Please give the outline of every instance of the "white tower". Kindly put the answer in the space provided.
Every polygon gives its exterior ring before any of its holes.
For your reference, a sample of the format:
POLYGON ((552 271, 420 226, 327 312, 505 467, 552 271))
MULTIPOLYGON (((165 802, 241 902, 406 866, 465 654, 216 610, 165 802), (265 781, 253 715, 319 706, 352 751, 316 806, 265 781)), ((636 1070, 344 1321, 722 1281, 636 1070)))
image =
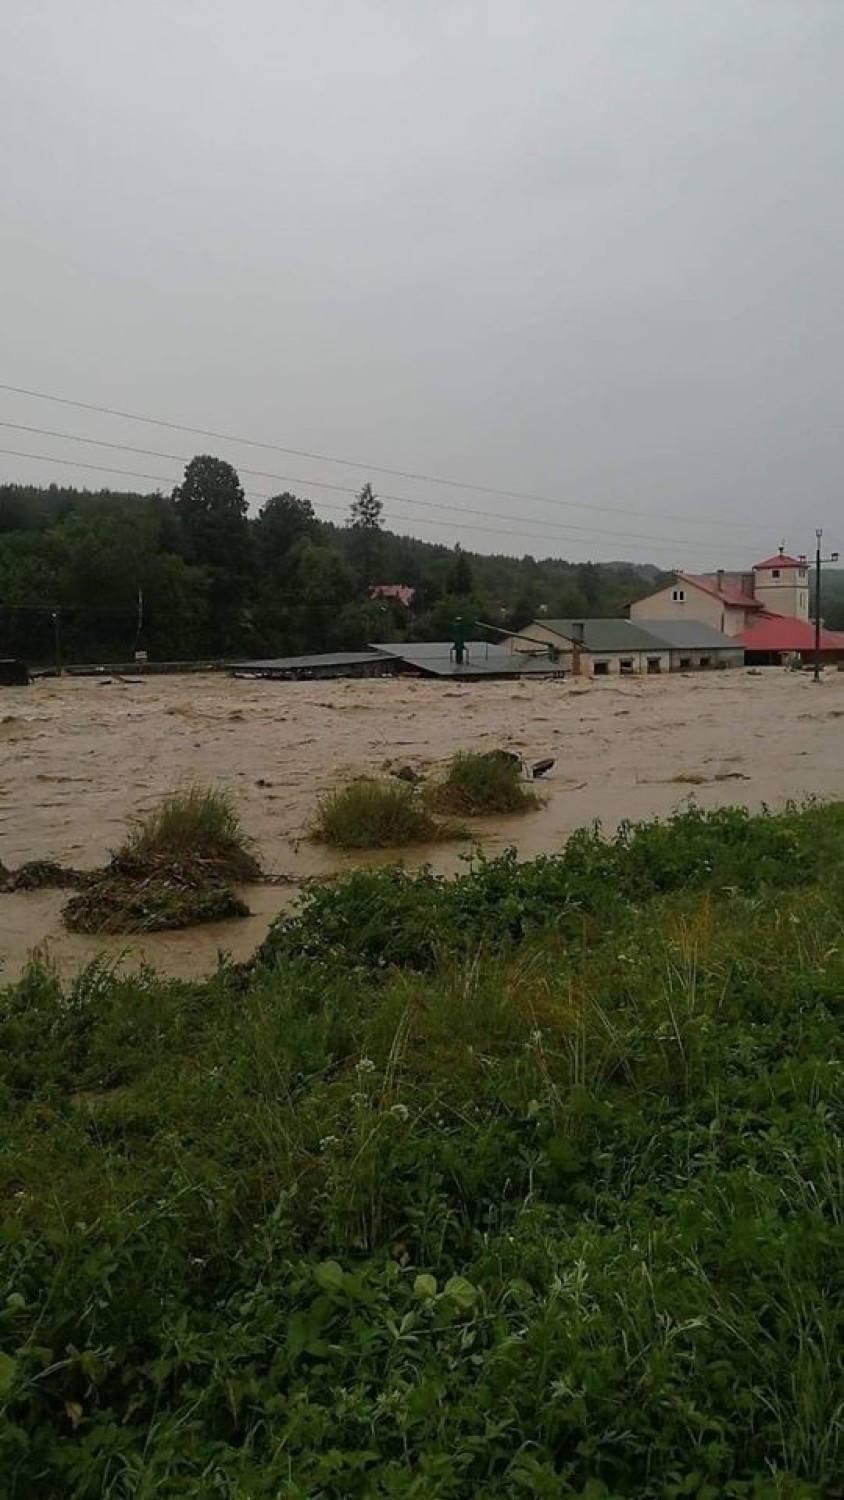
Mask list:
POLYGON ((809 572, 806 557, 795 558, 786 554, 782 545, 777 554, 755 565, 753 569, 754 597, 771 613, 805 620, 809 619, 809 572))

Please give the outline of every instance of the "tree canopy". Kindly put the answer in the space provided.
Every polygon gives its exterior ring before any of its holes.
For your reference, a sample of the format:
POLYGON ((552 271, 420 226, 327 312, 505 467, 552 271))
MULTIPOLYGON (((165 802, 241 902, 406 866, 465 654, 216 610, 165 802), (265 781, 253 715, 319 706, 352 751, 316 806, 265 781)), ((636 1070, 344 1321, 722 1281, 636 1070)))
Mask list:
MULTIPOLYGON (((656 577, 656 570, 477 554, 400 535, 383 528, 383 502, 364 484, 343 527, 319 520, 309 500, 288 492, 272 496, 252 518, 237 471, 222 459, 198 454, 171 496, 0 484, 0 654, 20 655, 34 663, 53 661, 55 612, 65 661, 127 661, 139 647, 155 659, 244 658, 366 646, 372 639, 447 639, 459 614, 470 632, 481 629, 475 622, 518 629, 543 609, 551 616, 612 614, 656 577), (416 590, 412 607, 370 597, 371 584, 405 584, 416 590)), ((833 612, 832 594, 826 593, 828 615, 833 612)))

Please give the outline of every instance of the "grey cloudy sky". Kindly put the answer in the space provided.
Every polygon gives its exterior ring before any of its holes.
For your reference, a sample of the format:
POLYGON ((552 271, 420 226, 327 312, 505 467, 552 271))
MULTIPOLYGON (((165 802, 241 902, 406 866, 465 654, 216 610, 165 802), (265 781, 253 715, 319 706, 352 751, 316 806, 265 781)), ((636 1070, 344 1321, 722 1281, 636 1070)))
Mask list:
MULTIPOLYGON (((844 550, 841 483, 844 322, 844 0, 237 0, 7 0, 0 13, 0 159, 3 181, 1 382, 307 450, 548 497, 549 503, 464 491, 372 472, 391 526, 433 540, 499 551, 702 566, 747 566, 785 540, 791 550, 810 550, 817 524, 844 550)), ((371 472, 142 426, 0 391, 0 419, 185 456, 204 450, 290 479, 244 478, 252 498, 288 487, 310 496, 325 518, 339 519, 347 497, 318 483, 355 487, 371 472)), ((1 446, 175 479, 179 463, 4 428, 1 446)), ((134 487, 126 476, 0 454, 0 477, 134 487)))

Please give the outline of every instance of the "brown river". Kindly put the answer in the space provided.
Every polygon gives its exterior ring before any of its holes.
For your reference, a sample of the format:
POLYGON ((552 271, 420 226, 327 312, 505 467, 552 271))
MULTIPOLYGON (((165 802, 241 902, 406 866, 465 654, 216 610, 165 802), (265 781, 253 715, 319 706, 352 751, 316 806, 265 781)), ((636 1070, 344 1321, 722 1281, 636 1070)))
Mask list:
MULTIPOLYGON (((528 816, 478 821, 475 837, 489 855, 513 844, 523 857, 557 849, 573 829, 598 819, 610 830, 622 820, 664 815, 692 798, 703 808, 729 803, 776 806, 809 795, 844 797, 844 673, 827 671, 820 687, 807 675, 769 669, 758 675, 746 671, 603 681, 454 683, 393 679, 315 683, 245 681, 219 675, 149 678, 136 682, 65 678, 40 680, 28 689, 0 689, 0 862, 9 867, 46 856, 83 868, 101 865, 122 838, 130 820, 177 786, 196 780, 229 786, 268 872, 291 883, 249 887, 250 919, 141 938, 93 938, 67 933, 61 924, 62 892, 0 894, 0 976, 15 978, 34 949, 42 951, 68 976, 100 952, 129 967, 145 961, 175 976, 198 976, 213 970, 221 953, 243 960, 256 949, 276 913, 297 899, 297 881, 397 856, 341 856, 309 841, 306 829, 319 795, 351 775, 407 765, 425 775, 457 749, 512 747, 530 760, 552 755, 556 764, 541 784, 546 804, 528 816)), ((409 866, 426 862, 447 873, 460 869, 468 847, 435 845, 401 856, 409 866)))

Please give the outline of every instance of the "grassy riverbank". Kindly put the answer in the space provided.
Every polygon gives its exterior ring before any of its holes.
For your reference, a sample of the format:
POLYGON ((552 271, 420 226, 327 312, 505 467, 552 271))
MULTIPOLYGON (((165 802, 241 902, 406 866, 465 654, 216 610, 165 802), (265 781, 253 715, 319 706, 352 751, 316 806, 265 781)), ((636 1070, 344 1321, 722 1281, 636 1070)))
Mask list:
POLYGON ((521 866, 507 858, 477 866, 457 883, 381 870, 311 891, 298 915, 276 926, 255 965, 191 986, 143 975, 126 980, 95 964, 67 991, 38 966, 0 997, 2 1279, 7 1289, 0 1313, 0 1465, 11 1500, 38 1495, 146 1500, 390 1497, 443 1500, 483 1497, 832 1497, 840 1470, 842 1197, 840 1024, 844 986, 844 806, 755 818, 732 810, 624 831, 614 842, 578 835, 562 855, 521 866))

